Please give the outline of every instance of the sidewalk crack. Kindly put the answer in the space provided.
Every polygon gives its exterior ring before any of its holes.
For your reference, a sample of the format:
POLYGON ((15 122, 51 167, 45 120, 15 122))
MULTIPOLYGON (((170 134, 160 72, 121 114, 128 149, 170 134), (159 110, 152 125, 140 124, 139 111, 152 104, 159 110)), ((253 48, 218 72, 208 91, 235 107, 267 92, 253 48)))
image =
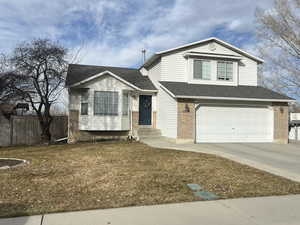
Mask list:
POLYGON ((41 221, 40 225, 43 225, 44 215, 44 213, 41 218, 41 221))

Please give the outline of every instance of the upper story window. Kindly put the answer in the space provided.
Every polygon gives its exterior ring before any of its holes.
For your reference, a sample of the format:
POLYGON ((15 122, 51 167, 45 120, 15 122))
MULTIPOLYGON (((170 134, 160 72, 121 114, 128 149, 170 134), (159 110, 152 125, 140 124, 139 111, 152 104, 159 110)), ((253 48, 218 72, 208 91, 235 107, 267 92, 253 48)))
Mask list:
POLYGON ((194 79, 210 80, 211 78, 211 65, 210 61, 206 60, 194 60, 194 69, 193 67, 194 72, 193 75, 194 79))
POLYGON ((223 61, 218 61, 217 64, 217 79, 220 80, 232 81, 233 79, 233 62, 223 61))
POLYGON ((83 115, 88 115, 88 105, 89 93, 90 92, 86 91, 82 93, 81 96, 81 107, 80 114, 83 115))
POLYGON ((95 91, 94 94, 94 115, 118 115, 118 92, 106 91, 95 91))

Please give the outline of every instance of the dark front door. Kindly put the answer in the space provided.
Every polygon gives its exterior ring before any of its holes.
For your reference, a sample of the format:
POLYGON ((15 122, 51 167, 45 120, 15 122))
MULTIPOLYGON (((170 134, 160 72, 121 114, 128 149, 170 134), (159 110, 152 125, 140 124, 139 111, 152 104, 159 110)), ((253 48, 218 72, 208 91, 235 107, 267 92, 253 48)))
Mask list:
POLYGON ((151 117, 152 111, 152 96, 150 95, 140 95, 139 98, 139 125, 151 125, 151 123, 152 115, 151 117))

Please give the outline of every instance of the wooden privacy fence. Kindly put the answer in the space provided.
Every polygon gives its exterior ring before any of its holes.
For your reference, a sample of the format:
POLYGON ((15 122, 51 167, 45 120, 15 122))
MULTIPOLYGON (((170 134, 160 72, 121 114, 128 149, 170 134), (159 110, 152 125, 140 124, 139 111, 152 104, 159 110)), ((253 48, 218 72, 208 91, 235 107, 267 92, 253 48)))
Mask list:
MULTIPOLYGON (((2 118, 0 120, 0 146, 17 145, 32 145, 40 143, 41 131, 39 121, 37 116, 11 116, 9 120, 2 118)), ((68 116, 54 116, 50 129, 52 137, 52 140, 62 138, 67 136, 68 116)))

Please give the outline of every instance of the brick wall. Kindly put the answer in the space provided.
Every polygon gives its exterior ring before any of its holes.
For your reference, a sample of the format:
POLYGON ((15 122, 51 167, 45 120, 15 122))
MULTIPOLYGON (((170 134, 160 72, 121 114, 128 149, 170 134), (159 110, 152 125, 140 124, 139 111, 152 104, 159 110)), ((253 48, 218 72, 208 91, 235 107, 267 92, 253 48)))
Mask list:
POLYGON ((152 115, 152 127, 155 128, 157 127, 156 123, 157 125, 157 112, 153 112, 152 115))
POLYGON ((288 142, 288 125, 289 115, 289 111, 287 103, 273 103, 274 117, 274 142, 283 144, 287 144, 288 142))
POLYGON ((195 138, 195 104, 193 103, 183 101, 179 101, 177 105, 178 105, 178 109, 177 128, 177 138, 180 139, 185 139, 194 140, 195 138))
POLYGON ((79 130, 79 111, 77 110, 70 110, 69 113, 68 134, 68 143, 75 143, 81 141, 94 141, 98 140, 117 139, 126 139, 128 135, 128 131, 85 131, 79 130))

